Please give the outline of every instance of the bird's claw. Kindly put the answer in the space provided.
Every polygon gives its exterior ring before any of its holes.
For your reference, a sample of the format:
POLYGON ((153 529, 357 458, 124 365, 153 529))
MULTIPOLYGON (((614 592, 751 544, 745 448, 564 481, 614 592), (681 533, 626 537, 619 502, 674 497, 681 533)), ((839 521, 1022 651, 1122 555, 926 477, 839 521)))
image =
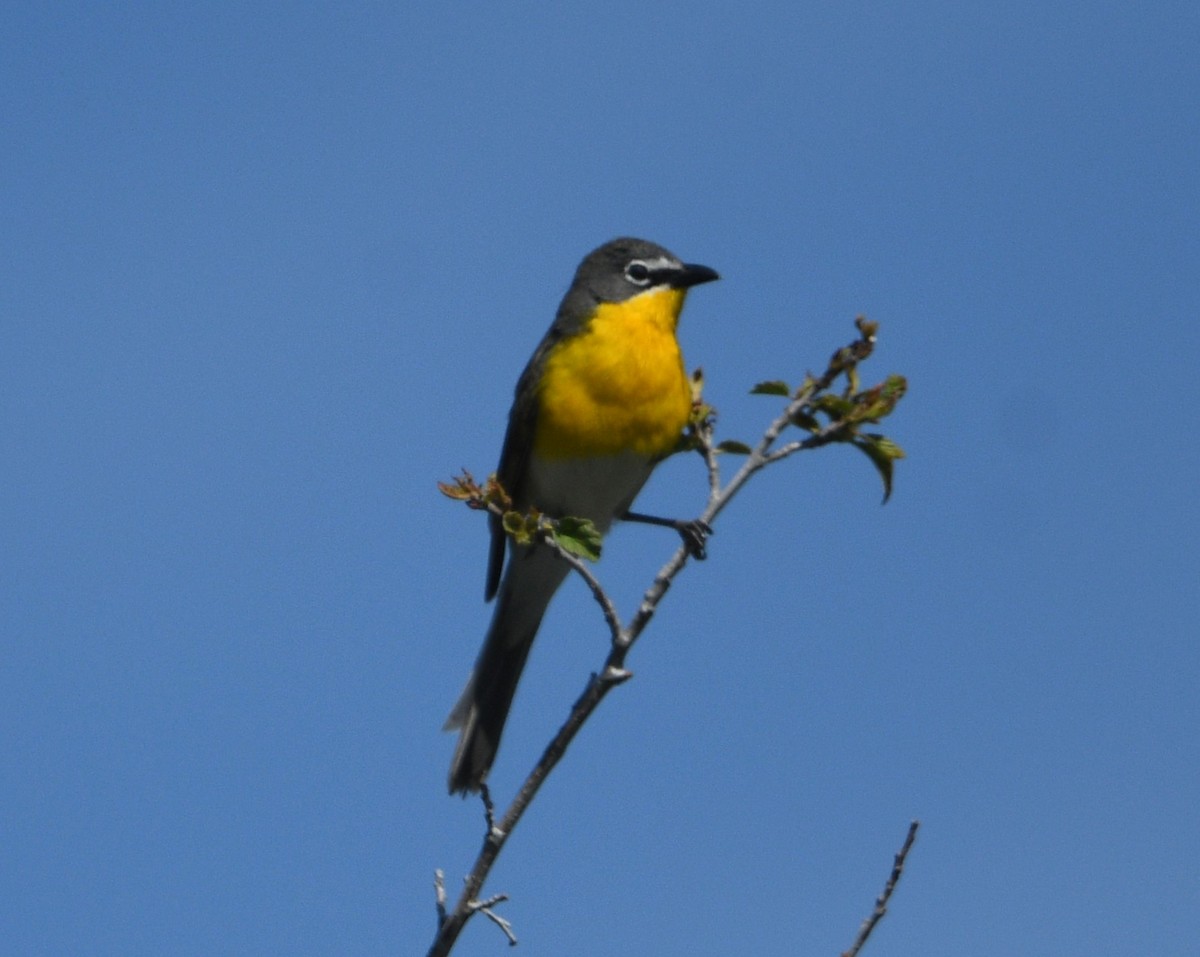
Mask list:
POLYGON ((713 534, 713 529, 709 524, 700 519, 679 521, 676 527, 690 556, 697 560, 703 560, 707 558, 706 545, 708 536, 713 534))

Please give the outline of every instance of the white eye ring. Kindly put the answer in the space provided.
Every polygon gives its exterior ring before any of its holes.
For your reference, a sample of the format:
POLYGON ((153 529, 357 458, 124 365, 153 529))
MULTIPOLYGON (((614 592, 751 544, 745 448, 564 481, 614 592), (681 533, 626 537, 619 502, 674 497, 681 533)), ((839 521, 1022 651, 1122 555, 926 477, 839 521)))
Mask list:
POLYGON ((627 265, 624 274, 625 278, 631 283, 638 286, 649 286, 651 279, 651 271, 648 265, 644 262, 640 260, 634 260, 627 265))

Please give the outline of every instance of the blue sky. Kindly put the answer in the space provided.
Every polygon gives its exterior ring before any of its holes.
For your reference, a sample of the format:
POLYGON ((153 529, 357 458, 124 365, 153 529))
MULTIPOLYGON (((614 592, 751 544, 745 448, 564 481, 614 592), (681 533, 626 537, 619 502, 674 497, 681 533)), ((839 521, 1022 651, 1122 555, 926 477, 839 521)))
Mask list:
MULTIPOLYGON (((689 364, 703 366, 723 437, 752 438, 775 409, 748 386, 820 366, 864 312, 883 326, 868 378, 903 372, 912 389, 886 430, 909 451, 887 507, 865 458, 842 448, 796 459, 760 476, 720 519, 708 563, 687 567, 629 662, 637 676, 605 702, 514 837, 492 877, 527 954, 838 953, 850 944, 913 817, 924 825, 902 886, 869 954, 1191 954, 1200 901, 1197 453, 1191 423, 1198 348, 1200 14, 1193 3, 614 4, 17 5, 0 34, 3 229, 0 281, 0 934, 12 954, 422 954, 433 933, 432 869, 465 874, 481 835, 479 808, 444 794, 452 738, 439 732, 485 630, 483 521, 437 496, 436 479, 494 467, 513 384, 584 252, 619 233, 646 236, 725 278, 693 293, 680 330, 689 364)), ((605 653, 604 628, 581 585, 560 593, 535 651, 491 782, 508 796, 605 653)), ((597 570, 626 614, 675 543, 656 529, 617 529, 597 570)), ((645 511, 699 511, 705 480, 695 460, 666 463, 639 501, 645 511)), ((498 953, 503 938, 478 921, 456 952, 498 953)))

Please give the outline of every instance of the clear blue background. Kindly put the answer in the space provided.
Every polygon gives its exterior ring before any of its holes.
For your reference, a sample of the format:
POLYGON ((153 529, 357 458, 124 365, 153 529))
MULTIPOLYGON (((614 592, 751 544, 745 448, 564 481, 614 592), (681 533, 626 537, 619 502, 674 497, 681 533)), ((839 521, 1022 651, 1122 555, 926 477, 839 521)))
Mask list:
MULTIPOLYGON (((887 507, 867 461, 849 449, 824 450, 767 472, 721 518, 707 564, 688 566, 630 661, 637 677, 608 700, 524 820, 490 881, 529 955, 840 953, 868 912, 911 817, 924 828, 872 954, 1192 955, 1200 903, 1196 377, 1200 200, 1200 10, 1195 3, 726 3, 11 4, 0 32, 3 228, 0 241, 0 938, 10 955, 423 954, 434 931, 433 868, 456 890, 482 836, 479 806, 444 794, 452 739, 438 731, 483 637, 484 522, 436 494, 436 479, 495 466, 512 386, 583 253, 616 234, 645 235, 726 277, 693 293, 680 330, 690 365, 703 365, 724 437, 752 438, 776 408, 747 387, 822 365, 862 311, 883 325, 868 378, 904 372, 912 391, 886 430, 909 451, 887 507)), ((492 781, 501 799, 510 793, 605 653, 604 629, 584 588, 570 582, 546 622, 492 781)), ((656 529, 619 528, 598 570, 627 614, 675 541, 656 529)), ((665 465, 640 501, 645 510, 691 515, 705 493, 698 461, 665 465)), ((501 935, 482 919, 469 928, 458 953, 501 953, 501 935)))

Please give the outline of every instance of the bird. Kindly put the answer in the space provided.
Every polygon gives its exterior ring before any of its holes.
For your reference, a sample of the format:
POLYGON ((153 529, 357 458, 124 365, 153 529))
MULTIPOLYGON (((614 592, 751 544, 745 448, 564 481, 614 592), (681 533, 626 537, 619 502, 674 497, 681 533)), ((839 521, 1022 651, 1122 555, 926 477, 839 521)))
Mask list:
MULTIPOLYGON (((675 331, 689 288, 721 278, 713 268, 683 261, 657 243, 623 236, 601 245, 583 258, 550 326, 518 379, 496 476, 518 512, 534 508, 550 518, 588 518, 602 536, 618 518, 671 526, 681 532, 695 555, 703 557, 703 532, 696 524, 634 513, 628 510, 657 463, 675 449, 692 412, 692 391, 675 331)), ((491 514, 485 599, 496 599, 492 619, 468 682, 443 727, 460 732, 448 776, 450 794, 480 791, 493 764, 521 674, 547 607, 570 567, 546 544, 519 544, 506 535, 500 518, 491 514)))

